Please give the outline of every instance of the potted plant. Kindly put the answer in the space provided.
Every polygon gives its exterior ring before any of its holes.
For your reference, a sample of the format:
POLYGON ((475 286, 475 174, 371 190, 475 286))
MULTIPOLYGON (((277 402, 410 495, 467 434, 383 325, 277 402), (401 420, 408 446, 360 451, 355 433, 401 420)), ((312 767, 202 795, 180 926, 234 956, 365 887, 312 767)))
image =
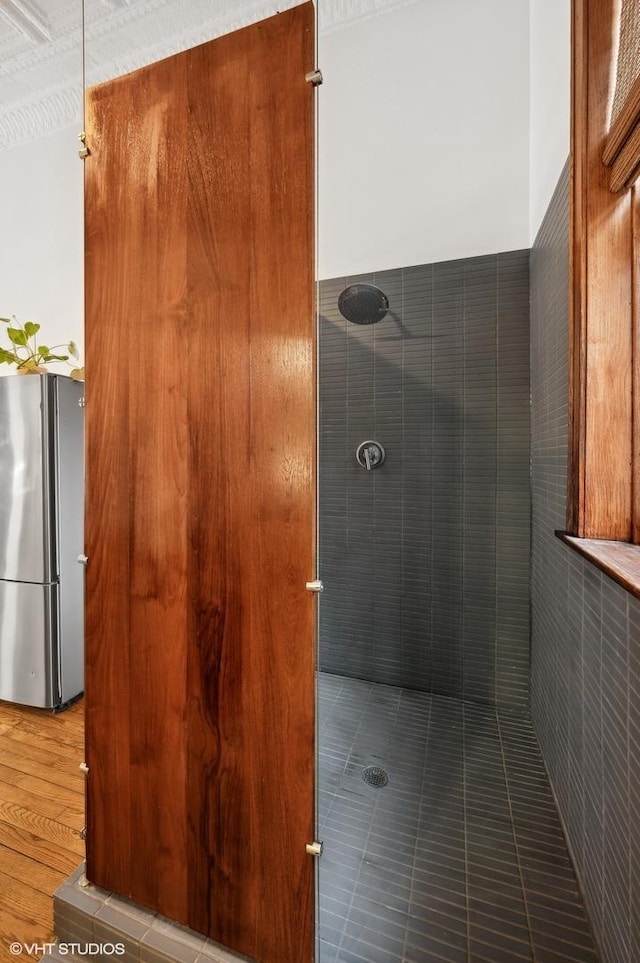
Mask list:
POLYGON ((84 380, 84 367, 73 365, 79 358, 78 349, 74 341, 50 347, 37 341, 40 324, 30 321, 20 324, 14 316, 10 318, 2 317, 0 321, 7 325, 6 332, 9 342, 9 347, 0 347, 0 364, 16 365, 19 374, 45 374, 49 363, 65 362, 71 366, 70 377, 75 380, 84 380), (55 353, 61 349, 66 350, 66 354, 55 353))

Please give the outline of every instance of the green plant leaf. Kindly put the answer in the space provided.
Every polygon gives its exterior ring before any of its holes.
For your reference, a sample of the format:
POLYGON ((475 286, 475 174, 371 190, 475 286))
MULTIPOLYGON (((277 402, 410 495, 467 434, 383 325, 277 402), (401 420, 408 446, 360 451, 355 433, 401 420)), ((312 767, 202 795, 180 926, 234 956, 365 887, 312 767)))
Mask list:
POLYGON ((5 323, 10 323, 16 319, 12 318, 0 317, 0 321, 4 322, 5 323))
POLYGON ((18 346, 26 346, 28 339, 26 333, 23 329, 13 328, 8 328, 7 333, 10 341, 18 346))
POLYGON ((47 361, 67 361, 69 357, 68 355, 56 355, 49 353, 47 356, 47 361))
POLYGON ((0 364, 3 363, 11 364, 16 362, 16 358, 11 352, 4 348, 0 348, 0 364))
POLYGON ((43 359, 47 358, 50 354, 50 348, 45 345, 39 345, 38 350, 39 353, 43 359))
POLYGON ((70 341, 68 345, 68 350, 70 355, 75 359, 79 359, 79 354, 77 345, 74 341, 70 341))
POLYGON ((27 339, 33 337, 40 329, 40 324, 34 322, 26 321, 24 325, 24 329, 27 339))

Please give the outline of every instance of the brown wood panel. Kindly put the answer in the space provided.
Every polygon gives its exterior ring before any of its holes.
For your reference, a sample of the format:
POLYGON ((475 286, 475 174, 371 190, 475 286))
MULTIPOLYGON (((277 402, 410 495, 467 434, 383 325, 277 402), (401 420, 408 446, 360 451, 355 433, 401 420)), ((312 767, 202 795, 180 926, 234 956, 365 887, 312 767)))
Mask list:
POLYGON ((109 131, 110 115, 132 115, 132 92, 122 83, 94 91, 87 101, 87 129, 91 131, 91 159, 85 163, 85 299, 86 385, 85 444, 86 448, 85 551, 88 556, 85 610, 85 680, 86 758, 90 776, 87 780, 87 834, 92 839, 86 860, 103 888, 131 894, 131 850, 134 843, 130 818, 130 702, 138 693, 131 690, 129 630, 130 622, 130 531, 129 354, 140 350, 137 335, 139 318, 148 309, 144 301, 129 303, 129 268, 137 254, 135 231, 129 232, 132 209, 127 196, 130 186, 125 175, 119 182, 116 168, 140 149, 136 140, 118 127, 109 131))
POLYGON ((313 959, 313 859, 304 852, 314 833, 314 725, 315 605, 304 584, 314 574, 315 444, 313 256, 313 90, 304 77, 313 67, 313 5, 309 3, 90 91, 86 173, 87 449, 87 640, 88 876, 95 882, 152 908, 264 963, 304 963, 313 959))
POLYGON ((151 347, 150 358, 130 356, 128 445, 130 450, 130 643, 129 650, 132 691, 130 745, 131 824, 135 827, 134 850, 154 853, 152 873, 145 859, 131 861, 131 895, 135 901, 156 908, 170 918, 186 920, 187 857, 185 807, 186 778, 187 656, 187 577, 188 455, 187 396, 196 387, 183 360, 187 318, 186 290, 187 154, 187 57, 183 55, 163 62, 124 81, 133 96, 129 133, 133 124, 138 148, 129 162, 127 175, 135 193, 128 230, 135 238, 135 271, 129 271, 127 296, 131 303, 146 305, 137 326, 140 343, 151 347), (144 684, 144 695, 135 692, 144 684))
POLYGON ((602 161, 602 149, 607 128, 614 32, 615 0, 573 0, 572 187, 571 294, 570 437, 568 495, 568 528, 575 536, 625 540, 631 537, 632 469, 632 344, 631 305, 631 224, 629 195, 612 195, 608 188, 608 172, 602 161))
POLYGON ((633 452, 632 471, 632 541, 636 544, 640 543, 640 182, 632 188, 631 195, 632 221, 632 335, 633 342, 632 353, 633 362, 632 369, 633 427, 632 448, 633 452))
POLYGON ((584 532, 585 444, 586 380, 584 374, 586 367, 586 305, 583 292, 586 275, 585 225, 587 205, 587 99, 585 95, 588 72, 587 63, 586 0, 572 0, 571 138, 569 263, 570 268, 569 317, 569 371, 567 506, 567 530, 576 536, 584 532))

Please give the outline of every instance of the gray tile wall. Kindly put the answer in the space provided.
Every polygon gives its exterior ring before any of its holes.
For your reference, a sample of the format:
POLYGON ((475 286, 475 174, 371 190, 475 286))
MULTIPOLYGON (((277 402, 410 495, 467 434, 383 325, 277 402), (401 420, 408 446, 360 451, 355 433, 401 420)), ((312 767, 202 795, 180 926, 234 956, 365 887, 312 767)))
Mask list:
POLYGON ((525 707, 528 702, 530 498, 529 487, 529 334, 528 251, 417 266, 353 278, 338 278, 321 283, 320 372, 320 571, 326 588, 321 600, 320 667, 329 672, 483 702, 525 707), (355 281, 371 281, 387 292, 390 313, 377 325, 359 326, 344 321, 337 308, 339 292, 355 281), (384 466, 367 474, 355 461, 356 446, 367 438, 380 441, 388 453, 384 466))
POLYGON ((558 540, 552 533, 565 527, 567 435, 568 225, 568 171, 564 171, 531 254, 532 315, 531 363, 532 377, 532 717, 585 894, 588 911, 606 963, 636 963, 640 958, 640 602, 558 540))

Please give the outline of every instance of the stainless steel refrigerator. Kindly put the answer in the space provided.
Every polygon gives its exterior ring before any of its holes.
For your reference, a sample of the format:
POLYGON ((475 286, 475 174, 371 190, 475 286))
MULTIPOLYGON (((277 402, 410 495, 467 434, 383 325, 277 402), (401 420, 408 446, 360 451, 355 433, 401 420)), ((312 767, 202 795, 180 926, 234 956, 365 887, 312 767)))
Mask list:
POLYGON ((0 699, 27 705, 58 709, 83 692, 83 609, 84 599, 83 530, 83 384, 56 374, 6 376, 0 378, 0 699))

